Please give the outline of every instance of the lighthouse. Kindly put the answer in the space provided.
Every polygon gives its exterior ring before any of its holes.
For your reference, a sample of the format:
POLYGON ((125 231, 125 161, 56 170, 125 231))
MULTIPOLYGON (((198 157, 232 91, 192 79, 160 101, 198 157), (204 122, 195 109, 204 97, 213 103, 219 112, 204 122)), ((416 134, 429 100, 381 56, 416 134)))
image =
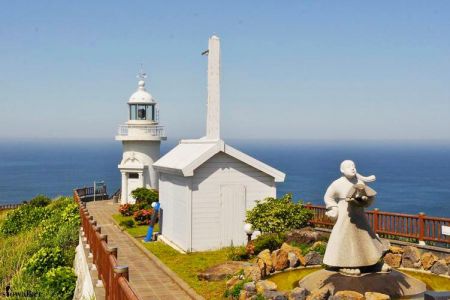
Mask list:
POLYGON ((124 124, 119 126, 118 134, 115 139, 122 142, 123 148, 123 154, 122 159, 118 167, 121 173, 121 204, 134 204, 136 200, 131 195, 132 191, 138 188, 142 187, 158 189, 158 176, 153 167, 153 163, 160 158, 160 147, 161 141, 167 139, 163 127, 159 125, 159 114, 156 101, 149 92, 145 89, 145 82, 146 74, 142 72, 138 76, 139 79, 137 91, 132 94, 128 101, 128 121, 124 124))

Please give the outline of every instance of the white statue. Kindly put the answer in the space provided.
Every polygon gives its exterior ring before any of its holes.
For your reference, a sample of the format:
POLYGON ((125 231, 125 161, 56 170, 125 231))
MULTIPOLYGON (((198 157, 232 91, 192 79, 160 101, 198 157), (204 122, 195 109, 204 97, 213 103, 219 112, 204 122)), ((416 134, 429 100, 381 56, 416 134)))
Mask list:
MULTIPOLYGON (((364 208, 370 205, 373 201, 376 194, 374 190, 365 185, 365 183, 375 181, 375 176, 365 177, 357 173, 355 165, 353 161, 347 160, 341 163, 340 170, 343 176, 333 182, 328 188, 325 194, 324 199, 327 210, 326 215, 332 219, 337 220, 334 226, 328 243, 323 262, 327 265, 333 267, 337 267, 341 273, 348 275, 360 275, 359 267, 371 266, 377 264, 381 257, 385 249, 381 241, 371 228, 365 215, 364 208)), ((383 266, 383 270, 388 271, 387 266, 383 266)))

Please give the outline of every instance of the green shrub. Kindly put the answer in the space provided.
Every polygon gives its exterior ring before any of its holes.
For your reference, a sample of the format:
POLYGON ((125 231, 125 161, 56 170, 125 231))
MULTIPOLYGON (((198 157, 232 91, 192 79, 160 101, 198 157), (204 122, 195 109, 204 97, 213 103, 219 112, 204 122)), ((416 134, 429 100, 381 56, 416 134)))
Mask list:
POLYGON ((130 220, 124 220, 119 223, 120 226, 128 228, 132 228, 135 227, 135 222, 133 220, 129 219, 130 220))
POLYGON ((251 281, 248 279, 244 279, 246 280, 243 280, 234 285, 231 289, 227 289, 224 294, 225 299, 226 298, 230 297, 233 299, 239 299, 239 297, 240 293, 243 288, 245 283, 246 283, 251 281))
POLYGON ((41 223, 41 222, 49 217, 49 210, 45 207, 37 207, 26 204, 15 209, 8 213, 6 218, 1 225, 0 230, 2 234, 7 235, 14 235, 18 233, 31 227, 35 227, 41 223))
POLYGON ((72 299, 75 290, 77 278, 72 268, 68 267, 57 267, 49 270, 45 275, 43 279, 43 284, 48 294, 52 295, 56 298, 53 299, 72 299))
POLYGON ((229 253, 227 254, 227 258, 230 260, 237 261, 241 261, 246 260, 249 258, 249 254, 247 253, 246 248, 245 246, 241 246, 237 247, 231 246, 229 249, 229 253))
POLYGON ((285 232, 292 229, 298 229, 306 226, 314 214, 309 210, 305 208, 301 202, 295 203, 292 200, 292 194, 287 194, 280 198, 267 198, 261 201, 257 201, 256 206, 251 210, 247 211, 246 216, 246 222, 252 224, 254 228, 259 230, 264 233, 274 233, 285 232))
POLYGON ((139 208, 135 205, 131 204, 122 204, 124 205, 120 205, 119 210, 122 216, 129 216, 133 215, 133 213, 139 208))
POLYGON ((283 243, 285 238, 284 234, 274 233, 270 233, 266 234, 263 234, 259 236, 254 240, 253 239, 254 249, 254 253, 257 254, 262 251, 266 249, 273 251, 280 248, 283 243))
POLYGON ((51 199, 44 195, 37 195, 37 196, 30 200, 29 204, 28 205, 35 207, 44 207, 51 203, 51 199))
POLYGON ((131 194, 136 200, 136 204, 138 205, 138 209, 150 208, 152 203, 158 201, 159 197, 158 193, 156 190, 144 188, 138 188, 134 190, 133 190, 131 194), (145 207, 140 207, 140 206, 144 206, 145 207))
POLYGON ((46 247, 41 249, 33 254, 31 258, 26 262, 25 268, 26 272, 37 275, 43 275, 49 270, 65 264, 63 253, 60 247, 56 247, 50 248, 46 247))

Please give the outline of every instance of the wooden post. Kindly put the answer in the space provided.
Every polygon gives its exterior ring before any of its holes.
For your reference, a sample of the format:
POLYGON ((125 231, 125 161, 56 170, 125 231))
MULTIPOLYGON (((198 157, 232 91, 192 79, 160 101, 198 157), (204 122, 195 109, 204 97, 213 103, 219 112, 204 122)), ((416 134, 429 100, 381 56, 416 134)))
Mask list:
POLYGON ((378 208, 374 208, 373 215, 373 229, 375 233, 377 233, 379 229, 378 219, 379 215, 379 210, 378 208))
POLYGON ((425 213, 421 212, 418 215, 418 227, 419 234, 418 241, 420 245, 425 245, 424 237, 425 229, 425 223, 424 216, 425 218, 425 213))
POLYGON ((117 259, 118 248, 116 247, 108 247, 107 249, 108 253, 112 255, 117 259))

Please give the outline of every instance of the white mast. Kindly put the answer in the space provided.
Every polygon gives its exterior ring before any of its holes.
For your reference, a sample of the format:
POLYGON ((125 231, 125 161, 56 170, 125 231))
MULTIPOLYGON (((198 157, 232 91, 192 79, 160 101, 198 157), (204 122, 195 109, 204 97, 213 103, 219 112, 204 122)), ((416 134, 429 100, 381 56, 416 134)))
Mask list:
POLYGON ((220 139, 220 40, 217 36, 213 35, 209 40, 208 51, 208 69, 207 73, 208 83, 207 91, 208 95, 207 104, 207 121, 206 138, 216 140, 220 139))

